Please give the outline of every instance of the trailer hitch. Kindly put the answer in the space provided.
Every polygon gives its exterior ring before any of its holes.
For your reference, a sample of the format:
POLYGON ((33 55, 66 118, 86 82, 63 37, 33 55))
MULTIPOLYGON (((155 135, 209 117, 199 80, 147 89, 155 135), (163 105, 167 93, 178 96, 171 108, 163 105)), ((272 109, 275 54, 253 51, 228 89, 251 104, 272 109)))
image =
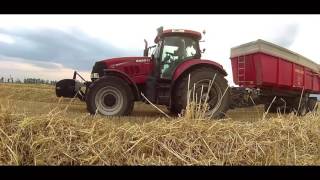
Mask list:
POLYGON ((261 95, 260 89, 253 89, 242 87, 232 87, 231 89, 230 108, 231 109, 238 108, 249 107, 254 106, 261 103, 259 100, 260 93, 261 95))

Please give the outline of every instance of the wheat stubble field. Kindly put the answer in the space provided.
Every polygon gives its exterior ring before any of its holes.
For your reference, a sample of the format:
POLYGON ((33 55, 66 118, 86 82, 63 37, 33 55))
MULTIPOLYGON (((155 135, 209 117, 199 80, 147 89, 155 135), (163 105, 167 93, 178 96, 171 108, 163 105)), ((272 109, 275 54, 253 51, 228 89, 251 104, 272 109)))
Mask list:
MULTIPOLYGON (((94 117, 88 114, 84 103, 77 100, 65 99, 60 99, 55 96, 54 87, 44 85, 0 84, 0 165, 7 165, 320 165, 320 120, 319 113, 310 113, 301 118, 293 115, 269 114, 263 119, 262 107, 229 110, 226 119, 218 120, 194 119, 186 116, 169 119, 151 106, 136 102, 133 114, 128 117, 103 117, 98 115, 94 117)), ((161 108, 166 112, 166 108, 161 108)))

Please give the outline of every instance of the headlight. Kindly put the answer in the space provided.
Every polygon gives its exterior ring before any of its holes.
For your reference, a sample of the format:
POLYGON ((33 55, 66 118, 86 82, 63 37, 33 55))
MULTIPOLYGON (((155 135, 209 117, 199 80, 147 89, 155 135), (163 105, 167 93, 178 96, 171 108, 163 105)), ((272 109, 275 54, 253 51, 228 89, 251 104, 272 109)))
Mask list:
POLYGON ((92 73, 91 76, 91 78, 96 78, 94 79, 99 78, 99 74, 97 73, 92 73))

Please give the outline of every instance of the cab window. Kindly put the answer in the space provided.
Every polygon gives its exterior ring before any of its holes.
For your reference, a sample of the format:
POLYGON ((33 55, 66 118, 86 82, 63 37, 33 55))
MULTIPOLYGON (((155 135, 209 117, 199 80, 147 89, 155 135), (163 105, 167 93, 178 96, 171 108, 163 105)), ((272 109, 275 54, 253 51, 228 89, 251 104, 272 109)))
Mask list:
POLYGON ((199 50, 198 43, 197 41, 193 39, 188 37, 175 36, 172 36, 164 38, 163 43, 163 48, 161 56, 161 77, 166 79, 170 79, 172 78, 172 74, 175 69, 178 65, 178 64, 187 59, 192 59, 199 55, 199 50))

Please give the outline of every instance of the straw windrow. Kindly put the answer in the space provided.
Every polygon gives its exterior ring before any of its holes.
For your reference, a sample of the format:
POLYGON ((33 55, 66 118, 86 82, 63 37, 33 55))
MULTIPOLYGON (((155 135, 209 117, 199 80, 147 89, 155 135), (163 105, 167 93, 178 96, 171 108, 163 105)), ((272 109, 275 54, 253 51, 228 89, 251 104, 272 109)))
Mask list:
MULTIPOLYGON (((95 117, 88 116, 84 105, 77 101, 68 106, 68 111, 64 112, 65 107, 70 101, 62 101, 58 104, 58 98, 45 105, 41 102, 36 102, 36 99, 29 99, 34 107, 27 108, 29 101, 13 99, 16 97, 12 95, 8 100, 0 99, 0 164, 5 165, 320 165, 320 120, 318 112, 301 117, 292 114, 273 117, 267 116, 263 119, 259 117, 251 122, 237 119, 228 119, 221 121, 203 119, 199 120, 193 116, 184 116, 168 121, 165 116, 156 111, 149 113, 140 104, 136 105, 137 110, 145 114, 135 114, 131 117, 110 117, 106 118, 99 115, 95 117)), ((23 86, 17 87, 0 85, 1 91, 14 92, 21 90, 7 90, 11 88, 27 88, 23 86)), ((37 99, 45 99, 41 97, 50 93, 39 93, 37 99)), ((47 91, 54 91, 48 87, 47 91)), ((200 110, 196 105, 195 109, 200 110)), ((50 95, 47 100, 54 95, 50 95)))

